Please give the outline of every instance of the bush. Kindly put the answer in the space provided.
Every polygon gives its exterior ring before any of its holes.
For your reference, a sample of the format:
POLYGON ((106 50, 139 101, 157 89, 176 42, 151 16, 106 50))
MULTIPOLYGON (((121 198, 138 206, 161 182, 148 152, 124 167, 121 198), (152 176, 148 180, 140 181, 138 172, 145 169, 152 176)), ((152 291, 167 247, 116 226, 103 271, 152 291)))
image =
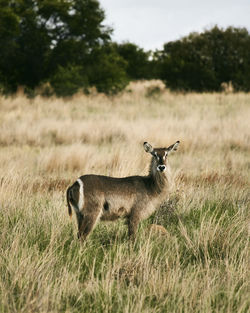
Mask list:
POLYGON ((163 91, 159 86, 155 85, 151 86, 149 86, 146 90, 146 94, 144 95, 148 98, 151 98, 155 100, 159 98, 163 92, 163 91))
POLYGON ((59 66, 56 72, 52 77, 50 81, 52 87, 57 96, 62 97, 72 96, 75 93, 81 88, 85 88, 85 90, 88 86, 88 81, 87 77, 83 74, 83 70, 81 66, 70 65, 66 67, 59 66))
POLYGON ((89 67, 89 77, 90 85, 95 86, 98 91, 105 93, 109 95, 115 94, 123 90, 127 85, 129 81, 128 77, 126 73, 126 62, 115 50, 111 45, 108 45, 94 51, 91 57, 91 63, 89 67))

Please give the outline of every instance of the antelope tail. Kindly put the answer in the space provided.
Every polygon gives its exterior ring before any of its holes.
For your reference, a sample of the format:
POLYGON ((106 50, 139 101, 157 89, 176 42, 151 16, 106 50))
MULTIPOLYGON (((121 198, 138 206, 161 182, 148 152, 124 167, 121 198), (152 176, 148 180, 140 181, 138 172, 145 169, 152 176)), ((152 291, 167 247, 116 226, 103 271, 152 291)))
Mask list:
POLYGON ((72 215, 72 209, 71 204, 72 198, 71 193, 71 189, 69 188, 71 188, 70 186, 67 190, 66 194, 67 202, 68 209, 68 213, 71 219, 72 215))

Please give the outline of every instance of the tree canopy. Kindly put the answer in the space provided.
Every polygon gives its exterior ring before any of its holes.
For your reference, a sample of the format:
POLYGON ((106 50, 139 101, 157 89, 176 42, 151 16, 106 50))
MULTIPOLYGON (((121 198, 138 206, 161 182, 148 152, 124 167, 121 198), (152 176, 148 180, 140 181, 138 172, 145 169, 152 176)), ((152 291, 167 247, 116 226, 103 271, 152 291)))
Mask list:
POLYGON ((115 49, 116 49, 119 54, 127 63, 126 71, 128 76, 130 80, 147 79, 153 78, 150 69, 151 63, 149 59, 150 59, 150 54, 151 54, 148 50, 146 53, 142 48, 138 47, 135 43, 126 42, 124 43, 118 44, 114 44, 115 49))
MULTIPOLYGON (((3 89, 7 91, 15 91, 18 85, 22 85, 29 89, 33 89, 40 84, 47 81, 51 82, 59 93, 60 86, 63 76, 66 82, 70 80, 71 82, 72 91, 91 82, 87 74, 90 73, 89 65, 94 56, 103 47, 110 41, 110 35, 112 31, 109 27, 102 25, 105 17, 104 11, 100 7, 98 1, 92 0, 46 0, 42 1, 32 0, 11 0, 13 1, 0 0, 0 43, 1 47, 0 54, 0 80, 3 89), (74 80, 71 79, 75 76, 74 80)), ((102 58, 99 57, 99 66, 102 67, 102 58)), ((103 62, 107 65, 107 59, 103 62)), ((118 53, 116 58, 119 58, 118 53)))
POLYGON ((217 26, 200 34, 194 33, 177 41, 166 43, 163 50, 159 53, 157 58, 159 69, 158 75, 166 84, 169 88, 174 90, 197 91, 219 91, 222 83, 232 82, 234 89, 248 91, 250 90, 250 36, 247 30, 243 28, 237 28, 229 27, 225 30, 219 28, 217 26))

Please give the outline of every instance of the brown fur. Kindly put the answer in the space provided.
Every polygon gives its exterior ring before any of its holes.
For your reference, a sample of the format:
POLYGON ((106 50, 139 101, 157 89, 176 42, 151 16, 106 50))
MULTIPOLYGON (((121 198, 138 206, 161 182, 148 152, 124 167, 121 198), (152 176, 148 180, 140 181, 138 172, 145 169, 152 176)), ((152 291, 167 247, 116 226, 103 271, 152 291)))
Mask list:
POLYGON ((148 231, 153 235, 165 236, 169 233, 167 231, 163 226, 155 224, 151 224, 150 226, 149 224, 148 231))
POLYGON ((148 176, 134 176, 119 178, 97 175, 85 175, 80 177, 67 191, 68 214, 71 216, 72 212, 72 206, 75 211, 78 223, 78 237, 85 239, 95 226, 99 219, 105 221, 113 221, 119 218, 127 218, 128 222, 129 237, 134 237, 140 221, 150 216, 155 210, 167 197, 169 190, 169 176, 167 158, 169 153, 177 148, 179 141, 167 148, 159 148, 153 149, 152 146, 145 142, 144 147, 145 151, 152 154, 152 158, 148 176))

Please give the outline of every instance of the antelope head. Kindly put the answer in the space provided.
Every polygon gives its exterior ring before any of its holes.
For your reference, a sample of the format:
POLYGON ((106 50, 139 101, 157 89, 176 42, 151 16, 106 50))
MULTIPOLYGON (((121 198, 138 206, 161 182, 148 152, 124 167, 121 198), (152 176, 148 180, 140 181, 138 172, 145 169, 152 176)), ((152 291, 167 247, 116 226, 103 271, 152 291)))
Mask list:
POLYGON ((166 171, 167 165, 167 160, 168 156, 172 151, 176 151, 180 141, 175 141, 177 142, 173 144, 166 148, 153 148, 148 142, 144 142, 144 147, 145 151, 151 154, 153 158, 152 157, 151 169, 153 172, 154 174, 155 170, 160 173, 162 173, 166 171))

